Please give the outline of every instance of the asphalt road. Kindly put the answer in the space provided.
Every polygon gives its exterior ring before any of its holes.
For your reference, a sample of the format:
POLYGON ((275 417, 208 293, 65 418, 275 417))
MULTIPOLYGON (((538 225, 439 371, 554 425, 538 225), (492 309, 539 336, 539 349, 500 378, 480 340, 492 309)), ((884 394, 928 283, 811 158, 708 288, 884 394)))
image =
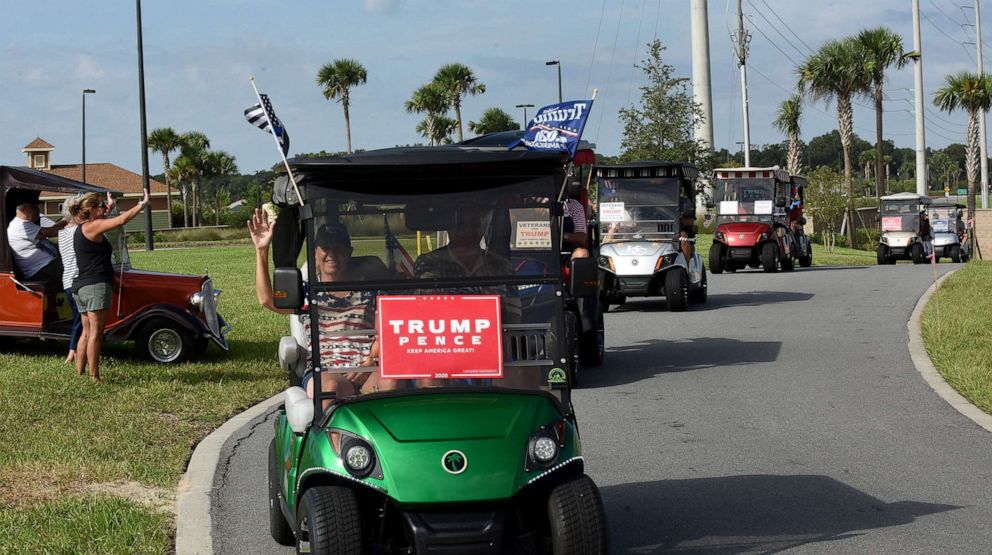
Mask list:
MULTIPOLYGON (((914 305, 934 277, 929 266, 898 265, 889 267, 805 269, 791 274, 741 273, 711 277, 708 304, 678 315, 667 312, 664 300, 636 300, 607 315, 608 361, 603 368, 584 372, 584 387, 575 393, 588 474, 600 485, 610 523, 612 548, 615 553, 728 553, 751 552, 830 553, 987 553, 992 551, 992 464, 992 435, 959 414, 931 391, 913 366, 907 348, 906 325, 914 305)), ((244 428, 225 445, 213 500, 214 548, 222 554, 290 553, 270 540, 267 529, 265 463, 272 422, 259 420, 244 428)))

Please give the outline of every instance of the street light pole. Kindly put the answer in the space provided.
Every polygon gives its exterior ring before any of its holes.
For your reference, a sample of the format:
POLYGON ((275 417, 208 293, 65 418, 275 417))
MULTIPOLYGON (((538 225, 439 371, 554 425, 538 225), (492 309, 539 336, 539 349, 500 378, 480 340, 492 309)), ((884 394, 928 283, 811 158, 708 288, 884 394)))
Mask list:
MULTIPOLYGON (((136 0, 137 43, 138 63, 139 95, 140 123, 142 159, 142 168, 143 190, 150 196, 150 186, 148 153, 144 79, 141 7, 140 0, 136 0)), ((145 207, 145 238, 146 250, 150 251, 154 250, 151 201, 145 207)))
POLYGON ((559 104, 563 102, 562 88, 561 69, 561 65, 559 60, 553 60, 545 62, 547 67, 553 65, 557 66, 558 92, 559 104))
POLYGON ((523 123, 522 128, 526 129, 528 123, 527 112, 527 108, 531 108, 535 106, 534 104, 518 104, 514 107, 519 108, 523 108, 523 123))
POLYGON ((87 183, 86 176, 86 116, 85 107, 87 94, 95 94, 95 89, 83 89, 82 92, 82 164, 82 178, 81 180, 84 184, 87 183))

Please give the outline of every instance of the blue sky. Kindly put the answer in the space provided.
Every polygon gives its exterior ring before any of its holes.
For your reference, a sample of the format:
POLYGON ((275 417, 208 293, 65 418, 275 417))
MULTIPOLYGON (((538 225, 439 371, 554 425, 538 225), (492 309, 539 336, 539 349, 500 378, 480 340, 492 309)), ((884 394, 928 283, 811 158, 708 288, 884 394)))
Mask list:
MULTIPOLYGON (((234 154, 243 173, 268 167, 279 161, 272 140, 246 123, 241 112, 255 101, 247 76, 254 75, 262 92, 267 92, 292 137, 292 152, 345 150, 345 137, 341 104, 325 100, 314 81, 319 66, 336 58, 355 58, 367 67, 370 81, 352 92, 352 136, 355 147, 370 149, 424 141, 414 130, 421 116, 405 113, 402 103, 444 63, 459 62, 471 66, 488 91, 463 102, 463 119, 474 120, 488 107, 498 106, 521 119, 520 103, 543 105, 557 101, 556 70, 543 62, 561 59, 565 99, 587 98, 595 86, 600 91, 584 135, 604 154, 618 154, 622 130, 617 121, 618 108, 637 101, 643 74, 632 65, 645 57, 645 44, 656 36, 668 47, 665 58, 682 76, 691 77, 690 0, 501 0, 291 0, 144 1, 143 7, 148 130, 164 126, 207 133, 213 147, 234 154)), ((87 98, 87 162, 110 162, 141 172, 134 2, 48 0, 42 3, 4 1, 4 31, 0 39, 0 79, 5 87, 0 115, 0 164, 25 164, 20 149, 38 135, 54 145, 53 164, 80 162, 80 98, 83 87, 98 90, 87 98)), ((744 0, 753 35, 749 65, 752 144, 782 141, 768 123, 795 83, 793 67, 810 48, 870 26, 884 25, 901 34, 912 49, 911 0, 744 0)), ((971 0, 921 0, 927 117, 927 146, 938 147, 964 140, 964 115, 937 114, 930 101, 947 73, 975 69, 973 40, 973 11, 958 8, 971 0)), ((739 80, 727 28, 736 20, 736 1, 709 0, 715 146, 734 149, 741 136, 739 80)), ((901 146, 913 147, 912 69, 891 72, 887 90, 886 136, 901 146)), ((806 139, 836 128, 834 105, 807 107, 803 133, 806 139)), ((863 99, 855 112, 856 132, 867 140, 874 136, 874 116, 863 99)), ((162 171, 159 155, 148 159, 153 174, 162 171)), ((992 34, 992 21, 983 16, 983 29, 992 34)))

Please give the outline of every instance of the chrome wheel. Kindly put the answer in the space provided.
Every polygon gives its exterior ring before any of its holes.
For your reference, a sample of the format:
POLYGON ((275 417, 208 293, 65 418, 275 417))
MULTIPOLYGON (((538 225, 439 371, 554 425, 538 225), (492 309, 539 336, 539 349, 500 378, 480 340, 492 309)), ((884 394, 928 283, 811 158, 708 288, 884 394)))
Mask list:
POLYGON ((183 351, 183 340, 178 331, 168 328, 164 328, 153 331, 148 337, 147 347, 149 355, 156 361, 162 363, 168 363, 176 361, 181 355, 183 351))

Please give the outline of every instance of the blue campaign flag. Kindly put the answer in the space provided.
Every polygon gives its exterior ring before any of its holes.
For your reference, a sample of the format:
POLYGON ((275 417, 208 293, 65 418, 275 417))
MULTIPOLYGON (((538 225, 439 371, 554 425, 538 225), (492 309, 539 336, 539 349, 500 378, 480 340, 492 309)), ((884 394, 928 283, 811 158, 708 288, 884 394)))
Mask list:
POLYGON ((565 152, 574 158, 593 100, 577 100, 542 107, 528 124, 523 137, 509 146, 511 150, 521 144, 531 150, 565 152))

